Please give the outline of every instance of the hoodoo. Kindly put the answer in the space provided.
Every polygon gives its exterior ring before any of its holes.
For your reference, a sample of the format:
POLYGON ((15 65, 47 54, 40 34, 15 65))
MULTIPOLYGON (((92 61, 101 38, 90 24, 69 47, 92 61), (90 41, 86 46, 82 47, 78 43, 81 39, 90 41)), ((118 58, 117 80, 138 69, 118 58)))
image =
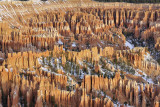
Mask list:
POLYGON ((99 2, 88 0, 78 0, 56 1, 49 0, 45 1, 36 0, 22 1, 9 0, 5 1, 0 1, 0 86, 0 107, 75 107, 112 107, 121 106, 150 107, 160 107, 160 47, 160 4, 138 3, 139 4, 115 2, 99 2))

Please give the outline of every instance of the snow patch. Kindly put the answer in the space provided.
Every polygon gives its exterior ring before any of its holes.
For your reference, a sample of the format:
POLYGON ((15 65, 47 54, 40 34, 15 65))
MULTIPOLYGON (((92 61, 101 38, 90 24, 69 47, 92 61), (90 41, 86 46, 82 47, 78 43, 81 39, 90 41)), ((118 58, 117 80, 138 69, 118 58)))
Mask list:
POLYGON ((127 41, 126 40, 125 46, 127 46, 131 49, 135 48, 134 47, 134 45, 130 43, 127 41))
POLYGON ((63 45, 63 41, 62 43, 61 39, 59 39, 58 44, 63 45))
POLYGON ((76 43, 74 41, 72 44, 72 47, 76 47, 76 43))

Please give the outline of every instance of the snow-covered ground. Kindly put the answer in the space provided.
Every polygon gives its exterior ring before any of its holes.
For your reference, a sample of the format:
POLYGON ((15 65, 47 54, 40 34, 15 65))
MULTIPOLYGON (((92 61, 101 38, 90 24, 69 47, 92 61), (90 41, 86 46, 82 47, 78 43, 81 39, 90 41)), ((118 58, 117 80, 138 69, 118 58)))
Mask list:
MULTIPOLYGON (((149 83, 153 83, 154 84, 153 80, 149 77, 147 77, 147 74, 141 70, 139 69, 135 69, 131 66, 125 65, 125 66, 123 69, 121 65, 117 65, 112 62, 108 59, 106 57, 106 63, 108 63, 112 65, 112 67, 113 65, 116 71, 118 69, 124 72, 126 72, 126 74, 130 74, 129 70, 128 72, 126 68, 131 69, 133 69, 135 72, 135 74, 133 75, 137 76, 142 77, 145 81, 149 83), (142 74, 141 76, 138 72, 141 72, 142 74)), ((101 71, 110 73, 114 73, 105 69, 102 69, 101 67, 101 71)), ((149 57, 147 58, 151 58, 152 57, 148 55, 149 57)))
POLYGON ((138 69, 136 69, 135 76, 139 76, 142 77, 146 82, 154 84, 153 80, 151 78, 147 77, 147 74, 141 70, 138 69), (144 73, 141 75, 138 72, 144 73), (138 71, 138 72, 137 72, 138 71))
POLYGON ((149 53, 146 53, 146 55, 144 55, 144 59, 145 61, 149 61, 153 59, 152 58, 149 53))
POLYGON ((154 59, 153 58, 148 52, 144 55, 144 60, 150 62, 152 62, 152 64, 156 64, 158 62, 154 59))

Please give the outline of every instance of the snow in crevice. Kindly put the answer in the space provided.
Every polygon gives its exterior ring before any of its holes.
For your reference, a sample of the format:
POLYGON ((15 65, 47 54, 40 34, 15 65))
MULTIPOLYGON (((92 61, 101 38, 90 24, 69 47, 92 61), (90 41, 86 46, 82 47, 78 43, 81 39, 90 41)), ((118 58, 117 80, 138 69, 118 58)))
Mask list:
POLYGON ((65 72, 65 71, 61 65, 60 69, 61 67, 62 72, 66 73, 65 72))
POLYGON ((80 60, 78 61, 81 66, 83 66, 83 62, 81 62, 80 60))
POLYGON ((91 75, 91 70, 88 66, 87 70, 88 68, 88 75, 91 75))
POLYGON ((79 78, 82 79, 83 79, 85 74, 81 69, 80 71, 79 74, 80 72, 79 78))
POLYGON ((59 62, 60 62, 58 58, 57 59, 57 69, 61 69, 60 68, 59 62))
POLYGON ((100 71, 104 76, 105 73, 101 67, 100 65, 100 71))
POLYGON ((105 44, 104 41, 101 41, 102 44, 105 44))
POLYGON ((97 45, 101 48, 103 47, 99 44, 97 45))
POLYGON ((5 68, 5 71, 8 72, 8 70, 9 69, 5 68))

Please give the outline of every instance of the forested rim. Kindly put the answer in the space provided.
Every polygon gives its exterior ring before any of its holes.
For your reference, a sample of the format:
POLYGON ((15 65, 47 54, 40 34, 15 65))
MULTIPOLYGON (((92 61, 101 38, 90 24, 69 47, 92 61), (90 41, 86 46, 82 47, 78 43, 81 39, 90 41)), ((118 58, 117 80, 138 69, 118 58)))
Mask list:
POLYGON ((160 0, 96 0, 94 1, 105 2, 121 2, 134 3, 160 3, 160 0))

